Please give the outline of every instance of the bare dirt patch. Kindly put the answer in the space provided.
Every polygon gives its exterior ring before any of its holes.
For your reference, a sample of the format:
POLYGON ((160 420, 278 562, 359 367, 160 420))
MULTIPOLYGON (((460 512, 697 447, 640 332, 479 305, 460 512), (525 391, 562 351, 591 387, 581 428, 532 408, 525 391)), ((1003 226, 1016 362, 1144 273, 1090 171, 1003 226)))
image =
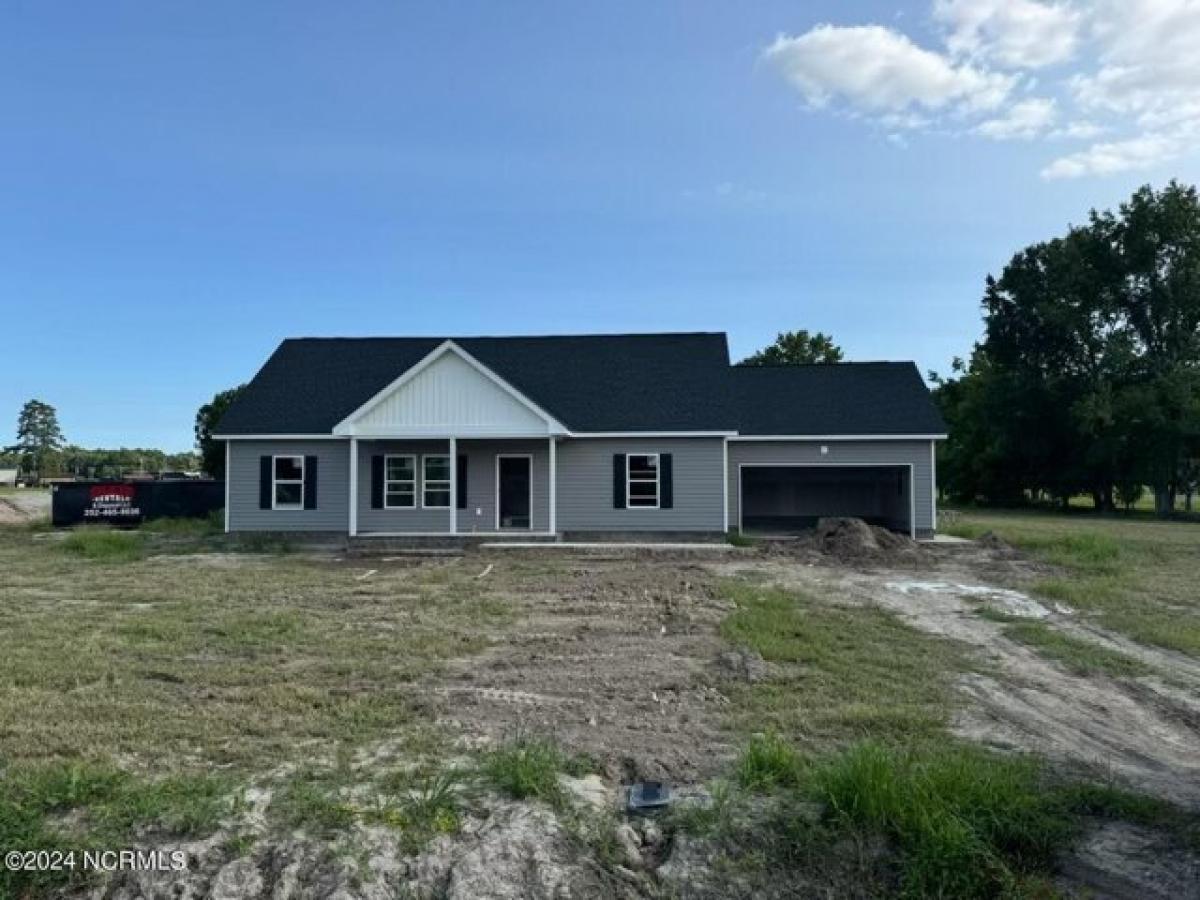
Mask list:
POLYGON ((519 625, 481 655, 458 661, 425 683, 424 690, 436 701, 439 720, 461 735, 493 742, 523 730, 553 733, 572 748, 597 758, 615 778, 640 777, 690 781, 713 774, 734 750, 720 726, 726 700, 718 687, 722 674, 717 661, 726 648, 716 630, 731 605, 717 596, 713 574, 690 562, 666 559, 632 565, 628 560, 576 559, 542 574, 522 574, 510 554, 487 559, 480 564, 494 566, 485 583, 509 606, 519 625))
POLYGON ((50 517, 50 492, 31 490, 26 492, 16 492, 0 494, 0 525, 13 525, 24 524, 50 517))

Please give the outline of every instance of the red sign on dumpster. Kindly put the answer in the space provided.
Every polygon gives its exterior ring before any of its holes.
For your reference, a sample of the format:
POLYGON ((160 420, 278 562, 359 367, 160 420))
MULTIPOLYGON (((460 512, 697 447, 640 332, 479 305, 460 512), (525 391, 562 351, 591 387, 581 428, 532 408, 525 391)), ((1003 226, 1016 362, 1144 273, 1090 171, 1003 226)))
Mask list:
POLYGON ((89 502, 83 511, 83 518, 88 519, 114 519, 118 520, 141 517, 141 510, 136 504, 136 490, 135 485, 115 483, 91 485, 89 489, 89 502))

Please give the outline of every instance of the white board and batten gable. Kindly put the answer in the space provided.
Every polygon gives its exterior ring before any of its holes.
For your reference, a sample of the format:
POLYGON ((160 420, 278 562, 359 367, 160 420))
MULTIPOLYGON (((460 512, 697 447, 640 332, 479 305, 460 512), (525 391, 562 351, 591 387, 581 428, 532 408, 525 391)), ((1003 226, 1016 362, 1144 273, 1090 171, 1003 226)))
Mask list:
POLYGON ((446 341, 335 427, 334 434, 362 437, 529 437, 565 434, 568 429, 452 341, 446 341))

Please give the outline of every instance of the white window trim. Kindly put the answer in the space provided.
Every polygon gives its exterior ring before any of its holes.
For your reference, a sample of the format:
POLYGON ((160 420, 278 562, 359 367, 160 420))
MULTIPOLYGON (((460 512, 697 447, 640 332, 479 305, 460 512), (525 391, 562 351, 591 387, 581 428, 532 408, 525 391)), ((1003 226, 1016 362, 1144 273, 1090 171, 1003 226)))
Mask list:
POLYGON ((402 511, 411 511, 419 508, 418 497, 419 492, 418 457, 414 454, 384 454, 383 473, 383 509, 402 511), (406 479, 388 479, 388 459, 410 459, 412 463, 413 478, 411 482, 412 486, 413 502, 412 506, 401 506, 389 504, 388 499, 389 492, 388 487, 389 483, 398 484, 407 484, 406 479))
POLYGON ((272 456, 272 510, 289 511, 304 510, 304 498, 306 487, 306 468, 304 455, 292 454, 279 454, 272 456), (280 459, 300 459, 301 479, 278 479, 276 462, 280 459), (301 494, 299 503, 293 504, 282 504, 278 503, 277 485, 282 484, 298 484, 301 488, 301 494))
POLYGON ((432 454, 422 454, 421 459, 420 479, 421 483, 420 499, 422 509, 441 510, 450 510, 454 505, 456 499, 453 495, 454 481, 452 466, 456 465, 456 461, 451 458, 448 453, 436 453, 432 454), (445 489, 449 495, 449 502, 445 505, 431 505, 426 503, 426 493, 428 482, 426 475, 426 461, 430 459, 438 459, 440 458, 447 460, 449 479, 435 479, 434 484, 445 484, 445 489))
MULTIPOLYGON (((661 461, 659 453, 639 453, 625 453, 626 509, 641 510, 657 510, 661 508, 661 461), (632 505, 631 500, 631 485, 634 480, 631 475, 632 469, 630 462, 632 456, 649 457, 654 457, 655 475, 654 479, 655 489, 655 502, 653 506, 644 504, 632 505)), ((650 483, 649 479, 643 478, 637 478, 637 483, 650 483)))

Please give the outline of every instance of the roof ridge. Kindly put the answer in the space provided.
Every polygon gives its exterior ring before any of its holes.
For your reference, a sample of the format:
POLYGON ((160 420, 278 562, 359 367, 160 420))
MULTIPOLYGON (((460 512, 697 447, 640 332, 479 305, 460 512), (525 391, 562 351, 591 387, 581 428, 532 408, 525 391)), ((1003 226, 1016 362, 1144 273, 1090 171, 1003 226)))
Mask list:
POLYGON ((283 338, 283 342, 301 342, 402 341, 523 340, 583 338, 616 338, 637 337, 652 338, 677 337, 723 337, 727 339, 727 333, 723 331, 666 331, 664 332, 595 332, 548 334, 472 335, 377 335, 355 336, 296 336, 283 338))

